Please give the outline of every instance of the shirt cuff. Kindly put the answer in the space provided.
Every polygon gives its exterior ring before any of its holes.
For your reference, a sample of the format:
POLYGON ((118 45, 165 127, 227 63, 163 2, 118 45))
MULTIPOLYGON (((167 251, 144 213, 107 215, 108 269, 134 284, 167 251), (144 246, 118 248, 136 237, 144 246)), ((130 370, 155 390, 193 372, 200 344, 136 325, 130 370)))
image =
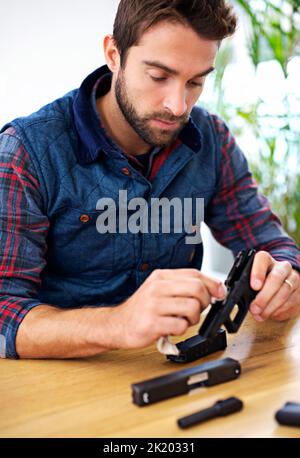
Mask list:
POLYGON ((21 303, 20 298, 13 298, 15 297, 5 300, 0 303, 1 318, 0 343, 0 357, 3 358, 19 359, 16 349, 16 337, 19 326, 29 311, 36 307, 44 304, 37 300, 23 299, 21 303))

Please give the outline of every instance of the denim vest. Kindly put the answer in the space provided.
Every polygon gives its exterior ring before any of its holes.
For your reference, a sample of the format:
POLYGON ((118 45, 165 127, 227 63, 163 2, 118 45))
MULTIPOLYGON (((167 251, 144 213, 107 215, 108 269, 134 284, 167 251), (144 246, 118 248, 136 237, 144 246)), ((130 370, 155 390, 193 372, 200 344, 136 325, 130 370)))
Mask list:
MULTIPOLYGON (((134 292, 154 269, 171 268, 201 268, 203 252, 202 244, 186 244, 187 233, 184 229, 179 233, 172 231, 172 222, 170 233, 130 233, 112 233, 100 234, 97 230, 97 220, 103 210, 97 208, 98 199, 110 197, 115 200, 117 212, 119 190, 126 190, 128 200, 138 197, 144 198, 150 206, 152 198, 178 198, 183 202, 183 198, 203 198, 206 207, 216 191, 220 158, 217 136, 214 125, 209 114, 198 106, 194 108, 188 123, 180 134, 180 142, 160 169, 152 182, 147 179, 130 164, 124 154, 105 136, 91 102, 90 95, 97 80, 108 72, 107 67, 101 67, 89 76, 80 87, 29 116, 16 119, 3 128, 13 126, 30 156, 39 182, 43 203, 42 212, 49 218, 50 226, 47 238, 46 266, 42 273, 42 281, 38 297, 41 302, 64 307, 72 307, 90 305, 111 305, 120 303, 134 292), (124 174, 124 168, 131 173, 124 174)), ((195 219, 195 205, 193 205, 193 224, 197 223, 195 219)))

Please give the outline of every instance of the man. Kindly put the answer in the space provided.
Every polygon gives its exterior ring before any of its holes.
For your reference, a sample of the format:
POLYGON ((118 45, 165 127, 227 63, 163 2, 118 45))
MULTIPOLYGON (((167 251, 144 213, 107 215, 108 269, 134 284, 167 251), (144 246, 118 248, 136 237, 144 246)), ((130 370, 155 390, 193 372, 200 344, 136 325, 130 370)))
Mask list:
MULTIPOLYGON (((300 254, 294 242, 286 235, 265 199, 258 194, 244 157, 225 124, 218 118, 195 106, 202 91, 206 76, 212 71, 221 40, 235 31, 236 19, 230 7, 222 0, 121 0, 115 22, 113 36, 104 37, 106 65, 87 77, 81 87, 26 118, 19 118, 3 127, 0 141, 1 167, 0 312, 1 353, 3 357, 37 358, 42 357, 65 358, 93 355, 112 349, 139 348, 149 345, 162 336, 183 334, 189 326, 198 323, 201 311, 209 305, 212 297, 223 298, 224 288, 220 282, 201 273, 202 244, 185 243, 186 231, 165 233, 161 231, 102 231, 104 206, 98 204, 102 199, 112 199, 118 208, 119 191, 125 191, 129 202, 142 197, 149 204, 152 198, 204 200, 206 221, 219 241, 236 253, 243 248, 255 247, 258 251, 252 269, 251 286, 259 292, 250 310, 257 322, 270 318, 282 321, 300 312, 300 254)), ((118 224, 124 223, 121 211, 118 224)))

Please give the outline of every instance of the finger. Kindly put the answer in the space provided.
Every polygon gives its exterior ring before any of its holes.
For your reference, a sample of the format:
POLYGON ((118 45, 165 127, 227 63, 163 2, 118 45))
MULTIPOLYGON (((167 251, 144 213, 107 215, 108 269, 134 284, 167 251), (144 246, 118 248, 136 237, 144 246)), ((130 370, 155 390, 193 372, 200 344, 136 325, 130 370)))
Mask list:
POLYGON ((224 298, 227 291, 222 281, 213 278, 204 274, 196 269, 161 269, 153 272, 152 280, 157 280, 161 279, 166 280, 172 280, 177 282, 181 280, 194 279, 202 281, 205 285, 211 295, 220 299, 224 298))
POLYGON ((259 291, 262 287, 264 283, 268 273, 273 265, 274 261, 270 254, 264 251, 259 251, 255 255, 251 271, 250 285, 254 290, 259 291))
POLYGON ((287 313, 283 313, 278 315, 274 318, 273 316, 272 319, 272 320, 280 322, 281 321, 285 321, 291 318, 288 312, 287 313))
POLYGON ((198 300, 190 298, 173 298, 171 299, 167 299, 162 302, 160 311, 161 315, 165 316, 169 316, 184 317, 189 323, 189 325, 194 325, 198 323, 200 319, 200 315, 203 308, 201 304, 198 300))
POLYGON ((299 287, 298 289, 294 291, 284 305, 275 311, 270 317, 272 319, 282 321, 280 320, 285 319, 293 317, 300 313, 300 294, 299 287))
POLYGON ((271 319, 275 321, 283 321, 296 317, 300 312, 300 306, 299 304, 297 305, 292 305, 287 309, 284 311, 280 311, 273 316, 271 316, 271 319))
POLYGON ((207 288, 210 294, 214 297, 220 299, 224 299, 227 293, 227 289, 224 284, 221 280, 215 279, 200 272, 201 276, 201 280, 203 281, 207 288))
POLYGON ((156 283, 156 287, 158 288, 159 294, 165 297, 171 297, 192 298, 198 300, 203 308, 207 307, 211 302, 212 297, 208 290, 206 286, 201 280, 194 278, 195 279, 190 278, 190 279, 183 280, 175 282, 168 280, 162 280, 156 283))
POLYGON ((165 337, 169 335, 179 336, 184 334, 187 330, 189 326, 189 324, 187 320, 183 318, 171 317, 163 317, 158 321, 157 325, 156 334, 157 332, 157 337, 155 338, 161 337, 165 337))
MULTIPOLYGON (((278 292, 273 296, 271 300, 267 305, 260 315, 264 320, 267 319, 277 312, 279 309, 284 310, 286 304, 291 296, 292 292, 291 288, 284 280, 278 292)), ((288 276, 289 280, 293 285, 293 281, 295 276, 292 273, 289 277, 288 276)))
POLYGON ((266 308, 268 304, 282 286, 285 278, 287 278, 292 270, 290 263, 286 261, 276 262, 269 273, 266 279, 263 287, 251 304, 250 307, 250 311, 255 315, 261 315, 266 308))
POLYGON ((293 269, 289 277, 287 277, 284 281, 290 289, 291 294, 298 290, 298 289, 300 285, 300 275, 298 271, 294 270, 293 269))
POLYGON ((153 277, 163 279, 174 279, 186 277, 192 277, 199 278, 199 274, 201 273, 198 269, 190 268, 181 268, 179 269, 155 269, 148 278, 153 277))
POLYGON ((258 321, 263 321, 268 318, 275 319, 280 321, 286 319, 290 316, 294 316, 292 310, 296 306, 300 310, 300 292, 299 288, 300 282, 300 277, 297 271, 293 270, 288 278, 284 280, 282 286, 277 294, 273 297, 271 301, 258 319, 255 317, 258 321))

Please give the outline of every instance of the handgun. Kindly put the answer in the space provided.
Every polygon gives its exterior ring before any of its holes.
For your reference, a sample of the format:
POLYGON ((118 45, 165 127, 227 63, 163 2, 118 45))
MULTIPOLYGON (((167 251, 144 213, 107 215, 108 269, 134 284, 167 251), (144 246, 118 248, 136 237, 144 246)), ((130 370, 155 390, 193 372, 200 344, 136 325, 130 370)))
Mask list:
POLYGON ((227 346, 226 331, 220 327, 224 326, 229 333, 236 333, 244 320, 247 314, 249 306, 258 292, 253 290, 250 285, 250 278, 253 261, 256 253, 255 249, 244 250, 239 252, 229 273, 225 281, 225 285, 227 289, 227 295, 225 299, 221 301, 217 301, 212 305, 199 330, 199 334, 177 344, 178 355, 167 355, 167 359, 176 362, 191 362, 217 351, 224 350, 227 346), (237 308, 237 313, 235 313, 235 308, 237 308), (231 314, 235 314, 233 318, 231 314))

